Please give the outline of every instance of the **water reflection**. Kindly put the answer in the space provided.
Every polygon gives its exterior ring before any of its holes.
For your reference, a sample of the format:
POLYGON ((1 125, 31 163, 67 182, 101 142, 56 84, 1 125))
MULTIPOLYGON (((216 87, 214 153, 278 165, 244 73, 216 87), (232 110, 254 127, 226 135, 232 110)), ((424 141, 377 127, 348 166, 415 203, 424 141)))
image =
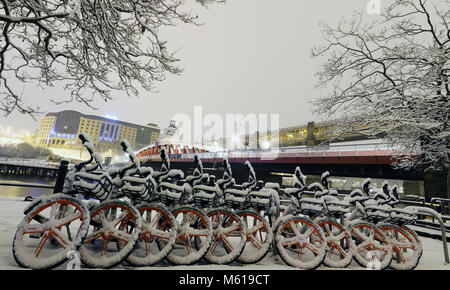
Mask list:
MULTIPOLYGON (((54 192, 52 189, 40 188, 25 187, 15 186, 0 186, 0 196, 5 197, 25 197, 30 195, 33 197, 38 197, 43 194, 48 195, 54 192)), ((0 176, 0 182, 29 183, 35 183, 49 185, 53 186, 55 182, 54 178, 39 177, 19 176, 0 176)))

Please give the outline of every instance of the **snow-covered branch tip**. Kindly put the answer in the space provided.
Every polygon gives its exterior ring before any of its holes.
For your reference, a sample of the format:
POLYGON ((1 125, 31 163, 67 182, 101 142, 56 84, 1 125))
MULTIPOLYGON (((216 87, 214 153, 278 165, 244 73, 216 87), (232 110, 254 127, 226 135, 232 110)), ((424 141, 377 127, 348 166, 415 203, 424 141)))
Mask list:
MULTIPOLYGON (((51 100, 56 103, 75 101, 88 104, 94 99, 110 100, 111 91, 123 91, 130 95, 138 95, 142 89, 152 91, 156 82, 164 80, 167 73, 178 74, 183 70, 175 64, 178 60, 173 53, 169 52, 166 42, 160 38, 160 32, 163 27, 185 23, 198 24, 198 18, 183 0, 103 0, 99 1, 79 0, 42 0, 38 1, 18 0, 0 0, 0 27, 2 35, 0 39, 0 109, 7 115, 16 110, 22 113, 34 116, 39 113, 39 109, 27 104, 27 98, 20 93, 24 83, 33 83, 44 88, 61 85, 70 95, 51 100)), ((221 0, 195 0, 199 5, 207 7, 211 4, 225 2, 221 0)))

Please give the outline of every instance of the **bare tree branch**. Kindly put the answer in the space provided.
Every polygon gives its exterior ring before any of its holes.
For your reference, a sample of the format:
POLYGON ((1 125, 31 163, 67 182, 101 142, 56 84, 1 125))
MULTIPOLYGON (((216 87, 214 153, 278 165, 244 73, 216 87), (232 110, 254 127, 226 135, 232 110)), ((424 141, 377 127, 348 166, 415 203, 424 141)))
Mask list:
MULTIPOLYGON (((19 92, 23 83, 35 83, 44 88, 61 83, 70 96, 51 100, 56 103, 77 101, 92 107, 91 102, 95 99, 111 100, 111 91, 123 91, 130 95, 138 95, 140 89, 152 90, 155 82, 164 80, 166 73, 179 74, 182 70, 176 65, 177 59, 173 54, 168 52, 166 42, 160 39, 160 29, 165 26, 172 26, 182 22, 198 25, 197 16, 188 10, 187 4, 181 0, 15 0, 0 0, 0 109, 7 115, 15 110, 34 116, 40 111, 37 107, 30 106, 19 92)), ((222 0, 195 0, 201 6, 224 1, 222 0)))
POLYGON ((341 22, 336 29, 324 24, 322 31, 325 42, 323 46, 313 48, 312 55, 318 57, 328 57, 318 75, 318 86, 332 88, 332 93, 314 100, 316 111, 329 117, 341 117, 335 127, 340 129, 333 133, 338 137, 351 133, 361 133, 371 137, 382 136, 403 152, 414 152, 420 154, 421 159, 412 159, 407 155, 398 156, 400 161, 395 165, 402 167, 423 166, 424 169, 448 167, 450 162, 450 91, 449 87, 450 65, 450 0, 396 0, 393 4, 387 7, 380 18, 370 23, 364 23, 362 13, 356 13, 351 21, 341 22))

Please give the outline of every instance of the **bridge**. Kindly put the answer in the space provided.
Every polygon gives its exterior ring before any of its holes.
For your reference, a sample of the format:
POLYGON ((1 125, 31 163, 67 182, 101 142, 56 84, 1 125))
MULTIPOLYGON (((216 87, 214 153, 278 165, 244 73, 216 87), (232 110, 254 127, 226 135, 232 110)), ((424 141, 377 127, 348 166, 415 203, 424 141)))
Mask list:
MULTIPOLYGON (((207 152, 183 154, 174 154, 168 150, 171 163, 171 167, 186 170, 192 169, 193 158, 196 154, 202 160, 204 167, 220 171, 223 158, 226 154, 237 181, 246 175, 242 164, 247 160, 251 162, 258 176, 279 175, 294 172, 296 166, 300 166, 303 172, 308 175, 319 175, 328 170, 333 176, 352 177, 362 177, 383 178, 409 180, 423 180, 423 171, 409 171, 395 170, 391 165, 394 161, 397 151, 386 143, 365 141, 366 142, 351 142, 335 144, 325 147, 312 147, 302 146, 282 148, 267 150, 246 150, 227 152, 207 152)), ((161 162, 158 154, 141 158, 141 163, 157 168, 161 162)))
POLYGON ((59 167, 59 163, 48 162, 44 160, 28 159, 18 159, 16 158, 12 159, 6 158, 2 158, 0 161, 0 175, 20 175, 33 176, 52 177, 56 177, 59 167))

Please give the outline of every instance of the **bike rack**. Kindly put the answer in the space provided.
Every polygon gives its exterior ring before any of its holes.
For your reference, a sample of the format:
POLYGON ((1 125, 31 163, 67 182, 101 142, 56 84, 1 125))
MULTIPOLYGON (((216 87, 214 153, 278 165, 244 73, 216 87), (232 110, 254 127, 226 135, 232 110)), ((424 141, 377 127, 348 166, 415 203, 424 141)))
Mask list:
POLYGON ((444 220, 449 220, 450 208, 450 199, 445 198, 433 197, 430 201, 431 207, 436 210, 440 209, 439 210, 440 213, 443 217, 444 215, 444 220))
POLYGON ((447 264, 450 263, 450 259, 449 258, 447 241, 445 228, 444 223, 442 219, 440 214, 433 209, 425 207, 413 206, 409 206, 404 208, 406 210, 416 210, 419 214, 428 216, 436 218, 439 221, 440 225, 441 232, 443 245, 445 261, 447 264))

